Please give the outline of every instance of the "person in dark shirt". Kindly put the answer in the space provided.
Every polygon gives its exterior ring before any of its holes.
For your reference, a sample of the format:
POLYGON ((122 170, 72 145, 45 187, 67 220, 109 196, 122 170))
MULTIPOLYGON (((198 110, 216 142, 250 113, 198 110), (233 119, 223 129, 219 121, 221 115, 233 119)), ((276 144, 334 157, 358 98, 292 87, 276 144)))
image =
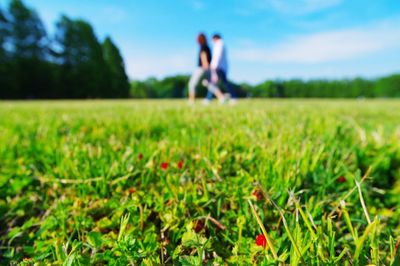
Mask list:
MULTIPOLYGON (((211 51, 206 41, 205 42, 204 44, 200 44, 200 50, 198 58, 198 67, 209 67, 209 65, 211 62, 212 57, 211 56, 211 51)), ((202 36, 200 39, 203 41, 202 36)))
MULTIPOLYGON (((206 36, 202 33, 200 33, 197 38, 197 41, 200 47, 198 59, 198 67, 193 73, 190 79, 189 84, 189 102, 193 104, 195 100, 196 88, 202 78, 210 79, 210 64, 212 59, 211 52, 210 48, 209 48, 206 36)), ((213 93, 219 98, 223 96, 221 92, 217 91, 213 93)))

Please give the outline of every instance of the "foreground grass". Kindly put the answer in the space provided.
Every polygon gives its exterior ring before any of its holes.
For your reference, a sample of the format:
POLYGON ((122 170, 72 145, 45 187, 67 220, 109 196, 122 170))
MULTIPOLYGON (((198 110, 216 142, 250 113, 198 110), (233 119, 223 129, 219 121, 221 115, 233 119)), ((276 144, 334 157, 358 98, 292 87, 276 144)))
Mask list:
POLYGON ((256 265, 338 265, 399 265, 400 197, 400 101, 269 101, 243 101, 237 106, 188 107, 185 103, 176 101, 11 102, 0 102, 0 264, 79 265, 95 264, 126 265, 156 265, 160 264, 193 265, 209 264, 256 265))

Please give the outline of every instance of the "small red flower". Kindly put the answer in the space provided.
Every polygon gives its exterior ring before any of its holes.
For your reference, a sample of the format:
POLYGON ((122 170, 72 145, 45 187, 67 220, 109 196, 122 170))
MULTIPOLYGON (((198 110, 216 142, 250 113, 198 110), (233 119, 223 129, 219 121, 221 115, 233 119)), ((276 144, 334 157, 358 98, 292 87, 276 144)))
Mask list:
POLYGON ((162 162, 161 165, 161 169, 165 171, 168 169, 169 165, 169 163, 167 162, 162 162))
POLYGON ((131 188, 128 190, 130 194, 132 194, 136 193, 136 189, 135 188, 131 188))
POLYGON ((261 246, 265 248, 267 246, 267 242, 265 236, 263 234, 259 234, 256 239, 256 244, 257 246, 261 246))
POLYGON ((254 190, 252 194, 257 200, 257 201, 261 201, 263 198, 262 192, 259 190, 254 190))
POLYGON ((342 183, 346 182, 346 178, 344 176, 341 176, 335 180, 337 181, 335 182, 342 183))
POLYGON ((177 165, 178 169, 182 169, 184 165, 184 162, 183 161, 179 161, 177 165))
POLYGON ((139 154, 138 155, 138 160, 142 160, 143 158, 143 154, 141 153, 139 154))

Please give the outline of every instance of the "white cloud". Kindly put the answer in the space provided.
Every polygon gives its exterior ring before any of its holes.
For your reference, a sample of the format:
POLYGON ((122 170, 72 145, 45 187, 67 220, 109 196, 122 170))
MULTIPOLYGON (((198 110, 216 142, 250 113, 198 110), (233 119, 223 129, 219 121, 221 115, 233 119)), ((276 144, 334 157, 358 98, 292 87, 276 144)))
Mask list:
POLYGON ((308 14, 324 10, 341 4, 344 0, 254 0, 256 4, 260 7, 265 8, 271 8, 281 13, 293 15, 301 15, 308 14))
POLYGON ((246 49, 233 50, 233 55, 236 60, 264 63, 287 63, 310 64, 333 62, 342 61, 370 55, 392 48, 400 48, 400 28, 391 25, 399 25, 396 23, 391 24, 383 24, 368 28, 357 28, 325 32, 301 36, 293 36, 274 46, 266 47, 260 47, 250 46, 246 49))

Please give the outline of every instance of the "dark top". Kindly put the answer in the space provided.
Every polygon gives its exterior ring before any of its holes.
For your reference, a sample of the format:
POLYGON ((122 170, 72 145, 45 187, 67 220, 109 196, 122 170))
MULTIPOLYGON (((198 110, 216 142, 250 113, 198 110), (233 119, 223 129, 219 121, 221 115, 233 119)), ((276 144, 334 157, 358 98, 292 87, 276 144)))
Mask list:
POLYGON ((211 55, 211 51, 208 45, 202 45, 200 49, 198 62, 198 66, 201 67, 202 67, 201 54, 203 52, 205 52, 207 56, 207 60, 209 64, 211 63, 211 59, 212 59, 211 55))

